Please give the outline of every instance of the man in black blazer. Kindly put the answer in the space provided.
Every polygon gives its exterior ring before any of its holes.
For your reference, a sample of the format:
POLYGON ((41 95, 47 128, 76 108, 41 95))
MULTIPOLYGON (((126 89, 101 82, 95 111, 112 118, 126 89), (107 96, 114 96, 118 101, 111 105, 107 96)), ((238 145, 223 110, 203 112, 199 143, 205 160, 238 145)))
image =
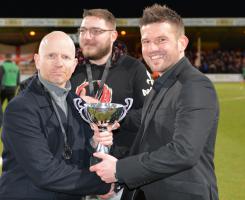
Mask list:
POLYGON ((89 168, 94 171, 106 182, 117 182, 125 185, 123 194, 121 199, 135 199, 139 193, 144 193, 145 199, 150 200, 218 200, 218 195, 215 172, 214 171, 214 151, 219 112, 219 108, 215 90, 210 80, 195 68, 191 64, 185 56, 184 51, 188 44, 188 40, 184 33, 184 25, 182 19, 176 12, 165 6, 155 5, 145 9, 140 24, 142 48, 143 57, 153 71, 158 71, 160 76, 155 82, 152 90, 145 102, 142 113, 141 122, 141 126, 131 151, 131 156, 118 160, 112 156, 99 153, 93 154, 104 160, 100 163, 89 168))
MULTIPOLYGON (((38 73, 24 90, 9 103, 5 111, 2 134, 2 140, 4 147, 2 156, 3 160, 2 174, 0 178, 0 200, 18 200, 23 199, 38 200, 49 200, 53 199, 60 200, 80 200, 82 196, 90 194, 104 194, 110 191, 111 185, 103 182, 96 174, 89 171, 90 141, 93 135, 89 126, 83 122, 73 103, 73 99, 77 97, 70 92, 71 87, 69 80, 74 70, 77 63, 77 59, 75 59, 75 47, 70 37, 63 32, 58 31, 54 31, 43 38, 40 45, 38 54, 35 54, 34 58, 38 73)), ((106 145, 112 142, 112 135, 111 131, 107 131, 103 132, 103 137, 96 129, 93 138, 95 143, 100 141, 106 145)))

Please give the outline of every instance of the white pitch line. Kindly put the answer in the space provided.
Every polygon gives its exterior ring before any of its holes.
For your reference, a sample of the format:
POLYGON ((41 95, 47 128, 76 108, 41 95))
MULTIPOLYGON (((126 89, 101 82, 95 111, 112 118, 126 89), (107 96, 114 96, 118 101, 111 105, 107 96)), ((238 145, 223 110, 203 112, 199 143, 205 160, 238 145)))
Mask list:
POLYGON ((244 96, 240 97, 226 98, 220 99, 220 102, 225 102, 223 101, 227 102, 225 101, 231 101, 244 100, 245 98, 244 96))

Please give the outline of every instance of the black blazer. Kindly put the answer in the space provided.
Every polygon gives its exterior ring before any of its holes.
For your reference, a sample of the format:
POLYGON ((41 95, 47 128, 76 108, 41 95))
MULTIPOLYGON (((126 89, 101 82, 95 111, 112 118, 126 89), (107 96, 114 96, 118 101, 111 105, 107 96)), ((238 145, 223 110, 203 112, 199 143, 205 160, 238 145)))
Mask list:
POLYGON ((175 65, 172 72, 162 86, 159 92, 152 90, 145 102, 142 113, 142 123, 133 147, 131 152, 131 156, 117 162, 117 176, 121 182, 125 183, 126 185, 122 199, 133 199, 132 195, 136 197, 134 189, 137 188, 143 191, 146 199, 151 200, 218 200, 218 195, 213 161, 214 155, 214 149, 218 120, 219 109, 215 90, 209 79, 191 65, 185 56, 175 65))
POLYGON ((51 199, 80 199, 81 196, 89 194, 101 194, 106 193, 110 190, 110 185, 103 183, 98 176, 94 173, 89 172, 88 168, 89 158, 89 153, 87 149, 89 146, 89 138, 93 135, 87 124, 83 122, 78 112, 73 105, 73 96, 70 92, 67 97, 68 107, 68 114, 67 131, 68 143, 72 146, 73 152, 72 159, 66 162, 62 157, 64 143, 64 139, 55 113, 51 103, 49 96, 39 81, 36 76, 29 85, 28 88, 23 91, 9 103, 4 114, 4 120, 2 134, 2 139, 4 147, 3 154, 3 168, 2 175, 0 179, 0 199, 10 198, 51 199))

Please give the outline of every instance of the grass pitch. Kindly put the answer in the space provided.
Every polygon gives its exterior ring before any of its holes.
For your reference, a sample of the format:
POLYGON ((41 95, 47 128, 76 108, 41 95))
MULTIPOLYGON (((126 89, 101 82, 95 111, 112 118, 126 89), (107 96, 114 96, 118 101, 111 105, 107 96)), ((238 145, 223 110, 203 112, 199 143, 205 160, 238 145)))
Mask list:
POLYGON ((215 85, 219 97, 220 105, 220 119, 219 123, 217 139, 215 160, 219 191, 220 196, 220 200, 245 200, 245 171, 244 173, 245 165, 245 129, 244 131, 245 123, 245 83, 220 83, 215 85))

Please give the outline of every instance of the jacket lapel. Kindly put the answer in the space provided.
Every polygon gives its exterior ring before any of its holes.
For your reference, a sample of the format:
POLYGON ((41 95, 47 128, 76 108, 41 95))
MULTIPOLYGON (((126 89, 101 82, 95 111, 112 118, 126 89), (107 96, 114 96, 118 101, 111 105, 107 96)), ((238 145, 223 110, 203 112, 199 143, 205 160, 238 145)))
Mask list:
MULTIPOLYGON (((151 120, 156 112, 157 109, 159 105, 163 100, 165 95, 168 90, 176 81, 176 79, 174 78, 170 78, 168 79, 167 79, 164 85, 164 86, 159 92, 156 96, 154 100, 150 100, 152 101, 150 102, 149 103, 148 109, 146 114, 145 112, 145 118, 143 123, 141 124, 144 124, 144 132, 146 131, 148 127, 151 120)), ((144 135, 143 133, 143 135, 142 138, 144 135)))
POLYGON ((28 89, 32 91, 35 94, 34 97, 36 99, 37 103, 41 109, 42 108, 51 107, 51 103, 50 98, 47 92, 45 92, 44 88, 40 82, 37 77, 37 74, 33 79, 28 87, 28 89))

